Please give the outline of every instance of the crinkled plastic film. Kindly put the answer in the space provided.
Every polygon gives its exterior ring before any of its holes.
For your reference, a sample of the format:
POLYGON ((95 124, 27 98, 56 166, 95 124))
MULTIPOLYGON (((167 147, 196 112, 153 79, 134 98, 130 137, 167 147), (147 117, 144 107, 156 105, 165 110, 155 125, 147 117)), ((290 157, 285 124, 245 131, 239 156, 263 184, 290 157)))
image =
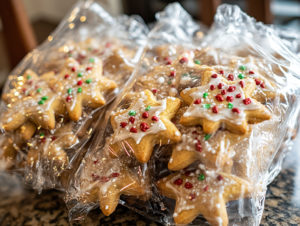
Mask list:
POLYGON ((68 190, 65 198, 70 211, 70 219, 83 219, 90 210, 99 206, 105 215, 110 215, 119 203, 151 219, 167 225, 204 225, 208 222, 212 225, 259 225, 263 211, 265 194, 268 185, 280 171, 283 157, 292 143, 291 139, 297 130, 297 120, 299 113, 299 73, 300 61, 281 40, 273 28, 258 23, 241 11, 239 7, 224 4, 218 8, 214 25, 200 42, 201 32, 184 10, 177 4, 170 4, 163 12, 157 14, 158 21, 148 36, 147 48, 127 88, 115 102, 111 114, 107 114, 105 120, 108 125, 97 133, 84 160, 75 175, 72 185, 68 190))
POLYGON ((101 128, 103 118, 111 103, 124 88, 142 54, 146 41, 148 29, 140 17, 122 15, 116 18, 108 14, 99 4, 92 1, 78 1, 56 29, 41 46, 29 53, 12 72, 7 81, 2 96, 2 114, 1 118, 2 140, 0 153, 6 164, 8 171, 18 173, 24 177, 25 185, 41 191, 45 188, 65 189, 68 185, 70 179, 78 167, 85 153, 90 140, 95 131, 101 128))

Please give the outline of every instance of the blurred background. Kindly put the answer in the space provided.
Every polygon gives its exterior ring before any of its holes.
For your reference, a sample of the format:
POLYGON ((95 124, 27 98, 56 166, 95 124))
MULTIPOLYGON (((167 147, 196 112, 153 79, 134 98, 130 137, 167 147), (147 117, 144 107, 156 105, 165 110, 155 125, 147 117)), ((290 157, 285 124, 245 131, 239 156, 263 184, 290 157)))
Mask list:
MULTIPOLYGON (((7 78, 7 76, 12 69, 30 50, 44 41, 68 12, 72 6, 78 0, 0 0, 0 89, 7 78)), ((215 12, 218 5, 223 3, 236 4, 244 11, 257 20, 269 24, 274 24, 285 27, 300 29, 300 0, 178 0, 179 3, 197 20, 209 27, 212 23, 215 12)), ((97 0, 107 11, 113 15, 126 14, 137 14, 141 16, 147 24, 155 21, 155 13, 162 10, 166 5, 176 1, 168 0, 97 0)))

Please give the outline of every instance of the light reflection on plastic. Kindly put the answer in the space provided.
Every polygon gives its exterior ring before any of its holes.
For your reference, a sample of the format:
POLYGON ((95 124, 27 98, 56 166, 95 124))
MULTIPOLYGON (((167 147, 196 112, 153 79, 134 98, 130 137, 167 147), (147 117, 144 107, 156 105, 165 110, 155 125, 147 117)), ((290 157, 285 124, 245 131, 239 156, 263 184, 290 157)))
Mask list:
POLYGON ((75 25, 74 23, 70 23, 69 26, 70 29, 73 29, 75 25))
POLYGON ((53 39, 53 37, 52 36, 48 36, 48 41, 52 41, 53 39))
POLYGON ((82 22, 86 21, 86 17, 85 16, 81 16, 80 19, 81 23, 82 22))

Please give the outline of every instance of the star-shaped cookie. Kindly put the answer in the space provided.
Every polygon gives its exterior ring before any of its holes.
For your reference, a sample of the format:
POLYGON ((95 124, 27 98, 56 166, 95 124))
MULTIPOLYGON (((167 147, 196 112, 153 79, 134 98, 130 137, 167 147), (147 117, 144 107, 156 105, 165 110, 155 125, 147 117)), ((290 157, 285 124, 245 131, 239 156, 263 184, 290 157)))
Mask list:
MULTIPOLYGON (((168 164, 168 168, 173 171, 177 171, 183 169, 187 167, 196 161, 199 161, 206 166, 207 169, 212 170, 216 170, 224 172, 231 172, 231 169, 233 162, 231 158, 235 155, 233 148, 235 145, 244 139, 246 135, 242 136, 225 131, 220 130, 212 134, 205 134, 200 126, 184 126, 179 123, 174 122, 175 118, 172 119, 182 135, 182 139, 180 143, 174 144, 172 148, 172 154, 168 164)), ((185 107, 180 109, 176 115, 176 119, 180 118, 184 113, 188 107, 185 107)))
POLYGON ((181 104, 180 100, 173 97, 169 97, 158 102, 150 90, 144 90, 138 94, 132 102, 128 109, 122 109, 111 116, 111 122, 114 132, 110 142, 111 153, 115 153, 115 156, 120 156, 121 154, 131 152, 139 162, 144 163, 150 159, 155 144, 163 145, 176 143, 181 140, 181 135, 175 125, 170 121, 179 109, 181 104))
POLYGON ((74 135, 73 130, 74 123, 70 122, 57 129, 55 133, 51 134, 49 131, 41 130, 37 136, 30 142, 27 143, 30 147, 27 156, 27 163, 31 168, 35 168, 37 163, 43 159, 48 159, 49 161, 60 162, 59 165, 62 167, 68 163, 68 158, 65 149, 67 149, 79 142, 79 141, 76 135, 74 135))
POLYGON ((143 183, 144 179, 140 167, 135 164, 136 160, 128 156, 121 159, 113 159, 109 157, 107 148, 103 148, 105 149, 92 154, 92 156, 87 159, 84 170, 81 176, 81 186, 80 190, 83 192, 79 195, 79 200, 85 203, 94 202, 99 201, 102 212, 107 216, 114 212, 119 202, 120 196, 123 194, 131 196, 140 196, 145 195, 145 189, 143 183))
POLYGON ((173 60, 169 60, 162 65, 156 66, 150 70, 148 74, 138 79, 138 84, 152 91, 155 96, 159 99, 165 98, 166 96, 179 97, 179 91, 185 88, 193 86, 198 85, 202 74, 206 68, 204 66, 200 66, 198 61, 194 61, 194 55, 192 51, 182 53, 178 58, 173 60))
POLYGON ((222 126, 231 132, 239 134, 246 134, 248 123, 253 124, 272 118, 270 112, 260 103, 250 97, 255 89, 255 82, 251 79, 242 79, 235 81, 229 81, 212 69, 207 69, 203 75, 201 82, 201 86, 189 89, 182 90, 181 95, 182 99, 190 105, 188 109, 180 119, 180 123, 185 126, 202 125, 204 133, 211 134, 217 131, 222 126))
POLYGON ((247 181, 233 175, 224 173, 223 172, 219 173, 211 171, 204 172, 199 170, 194 171, 178 172, 170 175, 158 181, 157 184, 159 190, 163 195, 176 200, 176 205, 173 216, 174 218, 175 224, 179 224, 186 225, 193 221, 198 215, 202 214, 209 223, 214 226, 228 226, 228 218, 226 208, 226 203, 230 201, 236 200, 247 197, 251 195, 252 189, 247 181))
POLYGON ((65 107, 59 95, 52 90, 48 85, 48 82, 51 77, 52 73, 48 73, 43 75, 39 78, 32 70, 27 70, 24 75, 17 77, 18 81, 16 87, 9 92, 3 95, 4 100, 8 103, 7 105, 8 109, 2 116, 2 127, 7 131, 15 130, 24 124, 25 122, 30 121, 41 127, 45 129, 54 129, 55 125, 55 116, 60 115, 65 113, 65 107))
POLYGON ((61 96, 63 101, 66 106, 68 113, 70 117, 73 121, 78 121, 82 114, 83 108, 86 107, 97 108, 103 106, 106 102, 104 95, 114 90, 118 86, 115 82, 106 78, 102 76, 102 61, 97 58, 91 58, 89 63, 85 65, 79 65, 77 61, 72 58, 68 58, 63 69, 59 74, 56 80, 52 81, 51 87, 61 96))

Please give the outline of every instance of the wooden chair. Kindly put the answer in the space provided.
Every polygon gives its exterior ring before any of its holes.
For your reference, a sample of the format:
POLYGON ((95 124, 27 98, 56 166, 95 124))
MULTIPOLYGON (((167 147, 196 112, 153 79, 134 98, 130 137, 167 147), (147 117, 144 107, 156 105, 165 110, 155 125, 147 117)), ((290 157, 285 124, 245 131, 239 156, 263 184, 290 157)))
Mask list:
POLYGON ((10 65, 12 68, 16 66, 24 56, 34 48, 36 47, 37 43, 34 33, 29 20, 22 0, 0 0, 0 15, 3 27, 5 42, 7 50, 9 57, 10 65))

